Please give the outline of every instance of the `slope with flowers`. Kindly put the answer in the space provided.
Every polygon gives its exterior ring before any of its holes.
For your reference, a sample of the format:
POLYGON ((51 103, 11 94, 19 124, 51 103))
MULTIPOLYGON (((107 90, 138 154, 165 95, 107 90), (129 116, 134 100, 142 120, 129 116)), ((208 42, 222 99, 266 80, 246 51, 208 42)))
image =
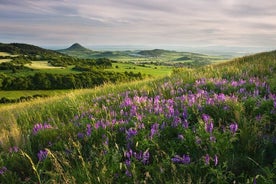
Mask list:
POLYGON ((275 127, 276 113, 276 84, 275 80, 276 66, 276 51, 241 58, 222 64, 213 65, 197 69, 177 69, 171 77, 160 80, 117 86, 115 91, 101 89, 102 92, 92 96, 88 93, 76 94, 70 100, 75 103, 69 103, 67 98, 40 104, 33 104, 26 108, 24 112, 13 110, 15 122, 20 131, 20 140, 10 139, 9 144, 4 142, 0 157, 0 182, 5 183, 98 183, 253 183, 275 183, 276 177, 276 131, 275 127))

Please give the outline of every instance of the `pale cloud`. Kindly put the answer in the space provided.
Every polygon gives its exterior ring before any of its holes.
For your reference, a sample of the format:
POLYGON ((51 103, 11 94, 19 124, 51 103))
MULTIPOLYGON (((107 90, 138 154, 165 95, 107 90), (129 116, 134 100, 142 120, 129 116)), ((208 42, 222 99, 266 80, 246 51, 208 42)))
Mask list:
POLYGON ((106 0, 95 0, 91 1, 85 0, 65 0, 61 1, 55 0, 24 0, 18 1, 12 0, 6 1, 0 0, 0 21, 1 25, 0 34, 0 42, 15 42, 19 41, 43 44, 69 44, 73 42, 79 42, 86 45, 101 44, 156 44, 175 44, 189 46, 223 45, 228 46, 274 46, 276 30, 276 2, 269 0, 212 0, 208 1, 204 0, 106 0))

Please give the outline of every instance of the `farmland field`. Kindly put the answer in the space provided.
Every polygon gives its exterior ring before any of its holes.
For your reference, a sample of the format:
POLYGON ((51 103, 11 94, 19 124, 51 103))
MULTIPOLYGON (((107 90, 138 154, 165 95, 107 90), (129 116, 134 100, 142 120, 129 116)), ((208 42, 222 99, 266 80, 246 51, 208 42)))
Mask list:
POLYGON ((156 77, 163 77, 170 74, 172 71, 173 67, 169 66, 158 66, 150 64, 142 64, 124 63, 113 63, 112 65, 112 69, 106 69, 107 71, 122 72, 126 72, 124 71, 131 72, 135 72, 133 73, 141 72, 142 74, 149 75, 156 77))
POLYGON ((9 62, 13 59, 0 59, 0 63, 7 62, 9 62))
POLYGON ((72 90, 24 90, 8 91, 1 91, 0 89, 0 97, 5 97, 9 99, 15 99, 19 98, 23 96, 28 96, 39 95, 54 96, 67 93, 71 91, 72 90))
POLYGON ((52 66, 52 65, 47 62, 49 61, 30 61, 32 62, 31 64, 27 64, 26 66, 31 68, 34 69, 64 69, 64 67, 58 67, 52 66))
POLYGON ((10 56, 12 55, 6 52, 0 52, 0 56, 10 56))

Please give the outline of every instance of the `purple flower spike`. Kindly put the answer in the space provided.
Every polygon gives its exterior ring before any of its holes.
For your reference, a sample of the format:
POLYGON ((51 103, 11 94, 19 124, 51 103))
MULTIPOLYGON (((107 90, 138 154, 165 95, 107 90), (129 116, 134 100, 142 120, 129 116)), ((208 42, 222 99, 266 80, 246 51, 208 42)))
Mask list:
POLYGON ((238 124, 236 123, 231 123, 229 127, 230 130, 233 134, 237 132, 238 128, 238 124))
POLYGON ((87 128, 86 135, 89 136, 90 136, 92 131, 92 127, 91 124, 87 124, 86 127, 87 128))
POLYGON ((171 160, 173 163, 180 164, 189 164, 191 159, 190 160, 190 156, 188 155, 183 155, 181 158, 179 155, 175 155, 171 160))
POLYGON ((206 114, 204 114, 203 113, 202 118, 205 123, 208 123, 210 119, 210 116, 206 114))
POLYGON ((0 175, 3 175, 7 170, 7 168, 5 166, 1 168, 0 171, 0 175))
POLYGON ((33 128, 33 134, 35 135, 40 131, 47 129, 52 129, 53 127, 49 124, 45 124, 47 123, 43 124, 39 123, 40 124, 35 124, 33 128))
POLYGON ((211 122, 209 123, 205 123, 205 128, 206 132, 211 133, 212 133, 213 129, 213 123, 211 122))
POLYGON ((48 153, 47 150, 40 150, 37 155, 40 162, 41 161, 42 161, 47 158, 48 153))
POLYGON ((214 165, 217 166, 218 164, 218 156, 216 154, 214 157, 214 165))
POLYGON ((178 139, 183 140, 184 138, 185 137, 181 134, 179 134, 178 137, 178 139))
POLYGON ((148 164, 149 163, 150 153, 148 151, 148 150, 144 152, 143 155, 142 163, 144 164, 148 164))
POLYGON ((210 161, 210 157, 209 154, 206 154, 205 157, 205 164, 208 165, 209 165, 210 161))

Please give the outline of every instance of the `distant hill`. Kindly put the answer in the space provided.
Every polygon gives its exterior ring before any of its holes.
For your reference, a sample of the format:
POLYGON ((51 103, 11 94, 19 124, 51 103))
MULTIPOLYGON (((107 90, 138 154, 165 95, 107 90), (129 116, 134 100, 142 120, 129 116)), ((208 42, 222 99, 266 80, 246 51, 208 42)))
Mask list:
POLYGON ((36 46, 28 44, 20 43, 9 43, 11 44, 0 43, 0 52, 7 52, 11 54, 18 55, 29 55, 33 56, 37 55, 42 56, 51 56, 55 57, 62 56, 64 55, 60 53, 55 51, 46 49, 36 46))
POLYGON ((138 54, 149 57, 159 57, 163 55, 163 54, 174 53, 175 53, 175 51, 171 51, 160 49, 156 49, 152 50, 143 50, 139 52, 138 53, 138 54))
POLYGON ((91 51, 93 51, 84 47, 78 43, 74 43, 74 44, 69 47, 69 48, 61 50, 58 51, 63 52, 72 52, 73 51, 82 52, 85 51, 83 52, 91 51))

